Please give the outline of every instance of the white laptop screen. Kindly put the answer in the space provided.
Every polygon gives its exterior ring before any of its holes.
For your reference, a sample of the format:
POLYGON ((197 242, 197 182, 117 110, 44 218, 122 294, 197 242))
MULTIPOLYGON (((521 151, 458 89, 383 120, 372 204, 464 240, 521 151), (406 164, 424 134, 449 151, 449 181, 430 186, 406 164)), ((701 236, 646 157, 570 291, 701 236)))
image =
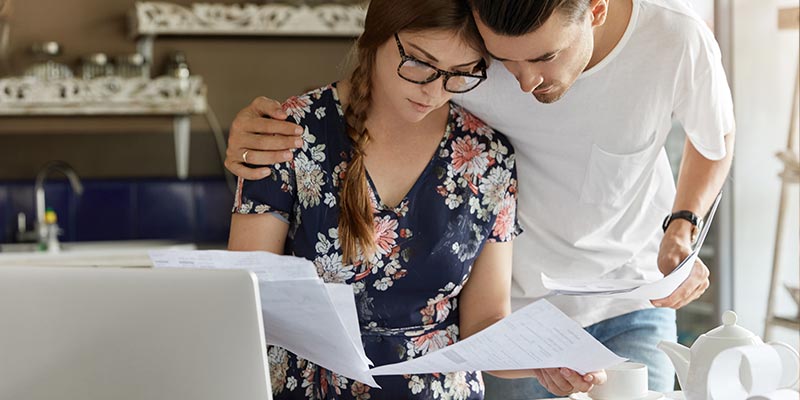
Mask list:
POLYGON ((219 399, 262 400, 271 398, 258 287, 255 277, 247 271, 176 270, 158 269, 2 267, 0 271, 0 398, 38 400, 101 399, 134 400, 182 399, 203 400, 219 399))

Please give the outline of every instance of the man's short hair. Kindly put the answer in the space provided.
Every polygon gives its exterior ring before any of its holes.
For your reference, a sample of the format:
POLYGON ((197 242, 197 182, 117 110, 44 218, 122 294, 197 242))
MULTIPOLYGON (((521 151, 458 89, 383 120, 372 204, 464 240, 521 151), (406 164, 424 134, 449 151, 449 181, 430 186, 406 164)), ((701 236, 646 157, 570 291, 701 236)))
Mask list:
POLYGON ((478 15, 481 21, 498 34, 512 36, 520 36, 531 32, 542 26, 556 10, 567 17, 569 22, 576 22, 584 15, 589 6, 590 0, 469 0, 472 8, 478 15))

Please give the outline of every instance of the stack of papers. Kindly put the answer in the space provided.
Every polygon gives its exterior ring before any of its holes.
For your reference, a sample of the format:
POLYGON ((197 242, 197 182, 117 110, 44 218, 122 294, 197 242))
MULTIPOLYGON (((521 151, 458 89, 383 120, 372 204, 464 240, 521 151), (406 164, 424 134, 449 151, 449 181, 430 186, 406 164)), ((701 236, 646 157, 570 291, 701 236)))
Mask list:
POLYGON ((260 252, 194 251, 152 251, 150 256, 155 268, 242 269, 252 271, 258 277, 260 289, 266 341, 271 344, 281 346, 303 358, 346 377, 377 387, 374 376, 453 372, 458 371, 489 371, 565 367, 584 373, 606 368, 624 361, 591 336, 575 322, 546 300, 540 300, 521 309, 495 324, 468 338, 438 351, 404 362, 370 369, 371 362, 364 351, 353 293, 350 285, 324 283, 318 278, 313 264, 305 259, 260 252))
POLYGON ((717 197, 706 219, 697 241, 692 251, 672 272, 660 279, 654 281, 636 280, 607 279, 603 280, 559 279, 551 278, 542 272, 541 277, 544 287, 551 291, 548 296, 559 295, 584 296, 597 296, 653 300, 664 298, 672 294, 689 276, 697 259, 720 201, 721 197, 721 192, 717 197))

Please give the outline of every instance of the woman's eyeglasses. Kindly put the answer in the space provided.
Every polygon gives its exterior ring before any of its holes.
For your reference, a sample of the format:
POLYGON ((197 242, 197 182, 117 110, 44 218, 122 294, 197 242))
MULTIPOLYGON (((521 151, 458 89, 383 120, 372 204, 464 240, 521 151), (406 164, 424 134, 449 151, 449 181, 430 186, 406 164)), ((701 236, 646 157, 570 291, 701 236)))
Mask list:
POLYGON ((443 84, 445 90, 452 93, 464 93, 470 91, 476 87, 487 78, 485 67, 482 60, 478 68, 480 69, 477 75, 473 73, 459 72, 452 72, 439 69, 427 63, 406 54, 404 49, 397 34, 395 34, 396 43, 401 57, 401 61, 397 71, 399 76, 407 81, 418 84, 426 84, 436 80, 440 77, 444 75, 443 84))

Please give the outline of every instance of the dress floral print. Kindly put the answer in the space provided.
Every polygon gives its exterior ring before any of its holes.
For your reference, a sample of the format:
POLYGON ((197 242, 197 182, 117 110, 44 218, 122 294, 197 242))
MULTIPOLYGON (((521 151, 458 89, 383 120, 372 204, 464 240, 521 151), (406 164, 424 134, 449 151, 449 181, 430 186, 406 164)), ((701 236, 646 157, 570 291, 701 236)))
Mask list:
MULTIPOLYGON (((374 213, 376 254, 366 263, 362 255, 354 265, 342 263, 342 251, 338 236, 339 192, 352 148, 346 133, 342 109, 334 84, 288 99, 282 107, 304 129, 304 146, 297 150, 292 161, 272 166, 273 174, 261 181, 238 181, 234 212, 245 214, 272 213, 290 224, 285 252, 312 260, 320 277, 329 282, 352 284, 355 295, 362 337, 367 355, 377 366, 408 360, 440 349, 457 341, 459 336, 458 295, 469 277, 471 267, 485 243, 509 241, 521 232, 516 219, 516 175, 513 149, 505 138, 463 109, 452 103, 446 130, 436 153, 404 199, 395 208, 383 205, 368 172, 367 176, 374 213)), ((270 346, 268 351, 273 392, 276 399, 423 399, 462 400, 483 398, 483 384, 479 372, 468 371, 452 373, 376 377, 383 389, 376 389, 329 371, 276 346, 270 346)))

